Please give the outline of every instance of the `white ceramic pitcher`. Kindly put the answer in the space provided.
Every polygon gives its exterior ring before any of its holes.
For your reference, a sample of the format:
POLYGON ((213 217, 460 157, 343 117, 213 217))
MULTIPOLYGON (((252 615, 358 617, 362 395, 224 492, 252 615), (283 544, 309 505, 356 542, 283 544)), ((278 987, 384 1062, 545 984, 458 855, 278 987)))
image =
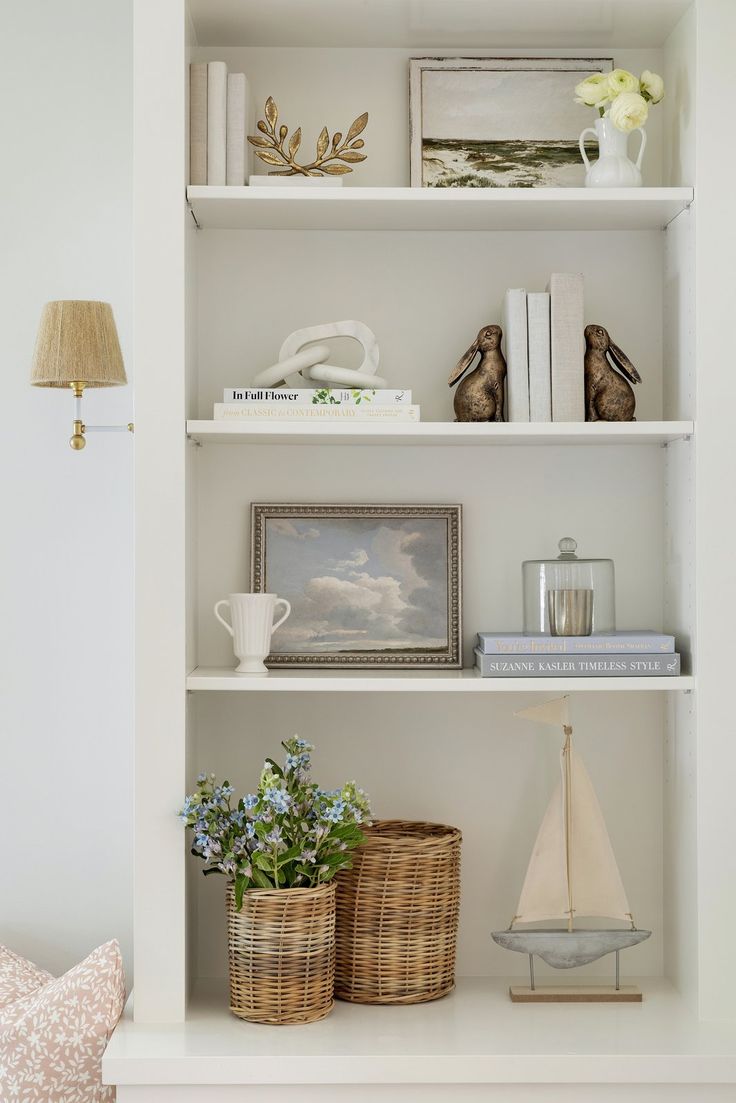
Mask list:
POLYGON ((579 139, 579 147, 586 170, 585 187, 642 187, 641 165, 646 144, 646 132, 641 128, 636 128, 641 137, 641 143, 636 162, 632 162, 628 156, 628 133, 616 128, 610 118, 602 117, 595 120, 595 129, 588 127, 583 130, 579 139), (598 160, 590 163, 584 146, 585 136, 590 133, 594 134, 598 140, 599 150, 598 160))
POLYGON ((272 633, 290 616, 291 607, 288 601, 269 593, 236 593, 218 601, 214 607, 215 616, 226 629, 233 639, 234 652, 240 663, 236 668, 237 673, 254 674, 267 672, 264 660, 269 653, 272 633), (228 623, 219 613, 220 606, 228 606, 232 624, 228 623), (282 604, 287 611, 274 623, 275 609, 282 604))

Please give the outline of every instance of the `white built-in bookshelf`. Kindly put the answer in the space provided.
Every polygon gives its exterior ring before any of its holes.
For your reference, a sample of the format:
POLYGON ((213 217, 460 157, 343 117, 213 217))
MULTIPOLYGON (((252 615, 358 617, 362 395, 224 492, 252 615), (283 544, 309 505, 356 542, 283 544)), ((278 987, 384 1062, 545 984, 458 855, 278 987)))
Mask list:
MULTIPOLYGON (((133 1000, 108 1049, 104 1069, 125 1103, 356 1098, 384 1103, 436 1100, 726 1100, 736 1085, 736 961, 731 933, 736 907, 732 625, 736 606, 731 491, 736 375, 730 364, 733 151, 726 134, 736 12, 730 0, 611 0, 604 9, 588 1, 324 0, 136 0, 136 270, 137 656, 135 977, 133 1000), (433 1004, 408 1008, 340 1006, 321 1024, 278 1029, 237 1022, 227 1010, 223 883, 199 874, 174 813, 199 769, 215 770, 245 791, 280 740, 296 731, 316 743, 315 773, 326 786, 353 776, 370 792, 377 815, 454 822, 463 830, 463 886, 456 993, 433 1004), (646 626, 675 633, 684 662, 679 679, 481 679, 471 672, 285 670, 247 680, 235 676, 229 638, 211 615, 215 600, 249 585, 249 506, 252 501, 458 503, 463 505, 463 618, 466 667, 477 630, 521 626, 521 560, 553 555, 560 536, 574 535, 583 553, 615 559, 618 626, 646 626), (628 191, 559 190, 417 191, 408 188, 407 60, 413 55, 601 55, 629 69, 663 71, 668 94, 649 122, 644 189, 628 191), (555 769, 558 739, 513 717, 514 710, 569 691, 579 747, 593 778, 637 919, 654 934, 624 959, 645 992, 641 1008, 511 1007, 505 989, 527 964, 492 944, 489 931, 508 923, 555 769), (543 289, 552 270, 584 272, 587 320, 604 324, 641 370, 636 423, 455 425, 446 376, 481 324, 499 320, 503 291, 511 286, 543 289), (188 61, 218 59, 248 74, 258 105, 272 93, 286 121, 310 134, 370 111, 365 161, 341 189, 186 188, 188 61), (375 330, 389 386, 409 386, 423 409, 421 424, 241 424, 211 421, 213 402, 275 360, 284 336, 300 326, 353 317, 375 330)), ((607 960, 583 970, 602 977, 607 960)))

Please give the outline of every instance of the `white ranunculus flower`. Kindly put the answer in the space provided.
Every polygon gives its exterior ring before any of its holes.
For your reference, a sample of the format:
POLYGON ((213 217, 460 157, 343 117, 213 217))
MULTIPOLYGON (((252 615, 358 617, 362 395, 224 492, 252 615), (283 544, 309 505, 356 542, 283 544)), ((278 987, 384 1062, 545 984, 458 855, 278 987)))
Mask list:
POLYGON ((661 76, 646 69, 641 75, 640 82, 642 92, 647 94, 650 100, 654 104, 660 103, 664 96, 664 82, 661 76))
POLYGON ((598 106, 606 103, 610 95, 607 74, 595 73, 578 83, 575 88, 576 102, 589 106, 598 106))
POLYGON ((629 71, 622 69, 615 69, 607 75, 607 80, 610 91, 611 98, 623 93, 639 92, 639 80, 629 71))
POLYGON ((636 92, 627 92, 621 94, 614 99, 609 110, 609 116, 615 127, 621 131, 628 132, 644 125, 648 117, 649 107, 643 96, 636 92))

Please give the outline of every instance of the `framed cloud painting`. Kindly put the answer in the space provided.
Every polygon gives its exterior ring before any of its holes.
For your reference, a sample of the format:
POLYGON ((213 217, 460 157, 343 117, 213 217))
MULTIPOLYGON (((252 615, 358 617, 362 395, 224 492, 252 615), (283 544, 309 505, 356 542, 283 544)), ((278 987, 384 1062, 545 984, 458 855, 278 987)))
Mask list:
POLYGON ((587 120, 574 100, 574 85, 593 72, 611 72, 613 59, 591 58, 415 58, 410 61, 411 186, 432 187, 555 187, 584 186, 584 170, 578 146, 579 135, 587 120))
POLYGON ((274 635, 268 665, 287 667, 412 667, 455 668, 461 667, 461 506, 436 505, 309 505, 253 504, 251 508, 251 591, 275 593, 291 602, 291 617, 274 635))

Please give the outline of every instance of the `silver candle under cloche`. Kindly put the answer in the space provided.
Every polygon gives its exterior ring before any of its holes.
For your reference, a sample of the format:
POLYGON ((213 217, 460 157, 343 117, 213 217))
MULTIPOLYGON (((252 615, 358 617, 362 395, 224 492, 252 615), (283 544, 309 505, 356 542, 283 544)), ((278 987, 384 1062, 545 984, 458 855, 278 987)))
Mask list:
POLYGON ((614 565, 611 559, 581 559, 576 555, 577 542, 569 536, 559 541, 559 557, 548 560, 526 560, 522 565, 524 633, 562 636, 582 636, 615 631, 615 598, 614 565))

